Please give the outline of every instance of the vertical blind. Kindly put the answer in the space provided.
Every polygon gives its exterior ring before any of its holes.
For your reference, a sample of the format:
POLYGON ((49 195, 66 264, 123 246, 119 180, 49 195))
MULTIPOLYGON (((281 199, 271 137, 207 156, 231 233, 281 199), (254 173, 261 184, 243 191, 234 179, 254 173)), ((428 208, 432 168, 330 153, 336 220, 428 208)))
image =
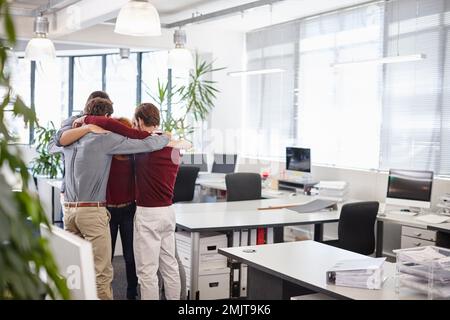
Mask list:
POLYGON ((294 72, 283 73, 283 80, 272 75, 247 78, 247 102, 244 121, 245 128, 254 128, 257 134, 244 136, 244 153, 259 156, 266 154, 282 158, 285 146, 294 144, 311 148, 313 163, 368 169, 386 169, 393 168, 428 169, 443 175, 450 175, 450 0, 396 0, 378 2, 307 19, 303 19, 247 34, 247 69, 270 67, 293 66, 294 72), (385 56, 408 55, 425 53, 426 59, 421 61, 385 64, 379 63, 332 66, 337 63, 375 59, 385 56), (285 48, 293 48, 293 55, 287 50, 278 49, 278 57, 283 56, 281 61, 274 60, 269 54, 281 41, 285 48), (263 139, 266 133, 279 140, 273 143, 267 143, 270 139, 263 139), (254 146, 255 141, 264 141, 264 146, 254 146), (276 32, 287 27, 290 32, 276 32))

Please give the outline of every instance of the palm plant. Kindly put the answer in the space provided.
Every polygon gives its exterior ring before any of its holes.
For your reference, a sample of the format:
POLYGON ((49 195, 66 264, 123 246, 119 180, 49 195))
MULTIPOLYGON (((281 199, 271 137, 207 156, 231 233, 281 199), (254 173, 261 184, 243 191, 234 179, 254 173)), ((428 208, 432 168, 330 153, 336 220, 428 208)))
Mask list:
POLYGON ((34 175, 42 175, 48 177, 52 179, 56 178, 63 170, 62 163, 62 157, 60 153, 55 154, 51 154, 48 150, 48 146, 56 132, 56 129, 52 121, 47 128, 41 127, 37 128, 37 139, 38 143, 36 147, 36 151, 38 152, 38 157, 35 159, 33 161, 32 171, 34 175))
POLYGON ((14 192, 1 172, 0 175, 0 299, 40 299, 47 295, 53 298, 69 298, 69 293, 65 281, 59 273, 48 244, 46 240, 38 237, 36 233, 41 223, 50 227, 38 198, 30 193, 26 182, 30 179, 27 167, 22 158, 18 149, 10 143, 15 141, 10 134, 5 119, 5 109, 10 106, 15 117, 22 117, 25 123, 31 125, 37 124, 35 112, 26 106, 20 98, 14 94, 10 81, 10 75, 6 68, 9 58, 7 52, 9 47, 14 47, 16 40, 14 24, 10 13, 8 0, 0 0, 0 16, 7 38, 0 38, 0 87, 5 94, 0 104, 0 168, 8 167, 13 172, 19 172, 23 182, 22 192, 14 192), (46 271, 48 281, 43 281, 39 275, 40 271, 46 271))

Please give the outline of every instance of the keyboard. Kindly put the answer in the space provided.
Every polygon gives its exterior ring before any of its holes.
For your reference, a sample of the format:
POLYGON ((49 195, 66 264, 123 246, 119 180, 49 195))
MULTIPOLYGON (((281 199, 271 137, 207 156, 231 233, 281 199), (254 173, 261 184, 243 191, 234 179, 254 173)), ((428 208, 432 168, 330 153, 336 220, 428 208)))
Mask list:
POLYGON ((393 215, 410 216, 414 216, 418 215, 418 212, 399 211, 389 211, 385 212, 385 214, 389 215, 393 215))

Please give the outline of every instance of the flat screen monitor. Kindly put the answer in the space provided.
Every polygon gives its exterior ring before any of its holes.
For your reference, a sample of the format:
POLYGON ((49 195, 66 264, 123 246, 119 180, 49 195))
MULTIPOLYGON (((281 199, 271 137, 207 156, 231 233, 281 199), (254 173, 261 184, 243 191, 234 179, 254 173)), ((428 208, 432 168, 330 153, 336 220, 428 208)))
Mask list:
POLYGON ((237 159, 237 154, 214 154, 214 160, 211 173, 223 173, 227 174, 230 173, 234 173, 235 171, 237 159))
POLYGON ((286 170, 303 172, 310 173, 311 171, 311 152, 308 148, 286 147, 286 170))
POLYGON ((208 172, 207 154, 183 154, 182 156, 181 163, 183 166, 190 167, 198 167, 200 168, 200 172, 208 172))
POLYGON ((42 237, 48 240, 51 251, 61 275, 66 278, 67 284, 70 294, 72 300, 97 300, 96 280, 93 253, 92 247, 91 243, 69 232, 54 226, 51 231, 45 226, 41 224, 40 232, 42 237))
POLYGON ((427 171, 405 170, 397 169, 391 169, 389 172, 388 184, 386 202, 388 204, 401 205, 422 208, 429 208, 431 204, 431 197, 433 178, 433 171, 427 171))

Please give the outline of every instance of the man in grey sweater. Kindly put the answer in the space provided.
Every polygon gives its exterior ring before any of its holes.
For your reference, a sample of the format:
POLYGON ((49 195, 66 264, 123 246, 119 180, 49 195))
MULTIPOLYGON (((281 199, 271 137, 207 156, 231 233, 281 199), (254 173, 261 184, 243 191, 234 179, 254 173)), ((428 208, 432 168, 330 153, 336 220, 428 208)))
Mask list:
MULTIPOLYGON (((113 277, 113 273, 111 261, 111 239, 109 225, 110 216, 106 208, 106 190, 112 158, 114 154, 128 154, 150 152, 162 149, 169 143, 169 137, 165 135, 159 136, 151 136, 142 140, 129 139, 120 135, 105 131, 95 126, 82 126, 76 130, 70 130, 71 134, 79 134, 81 138, 73 144, 66 146, 62 149, 65 160, 65 170, 64 219, 65 229, 91 242, 93 247, 97 289, 99 299, 113 299, 111 284, 113 277)), ((108 116, 113 113, 112 103, 108 99, 96 98, 87 103, 92 115, 101 115, 108 116)), ((57 146, 53 145, 50 152, 61 152, 60 146, 64 145, 64 135, 72 126, 73 118, 67 120, 53 138, 57 146)))

